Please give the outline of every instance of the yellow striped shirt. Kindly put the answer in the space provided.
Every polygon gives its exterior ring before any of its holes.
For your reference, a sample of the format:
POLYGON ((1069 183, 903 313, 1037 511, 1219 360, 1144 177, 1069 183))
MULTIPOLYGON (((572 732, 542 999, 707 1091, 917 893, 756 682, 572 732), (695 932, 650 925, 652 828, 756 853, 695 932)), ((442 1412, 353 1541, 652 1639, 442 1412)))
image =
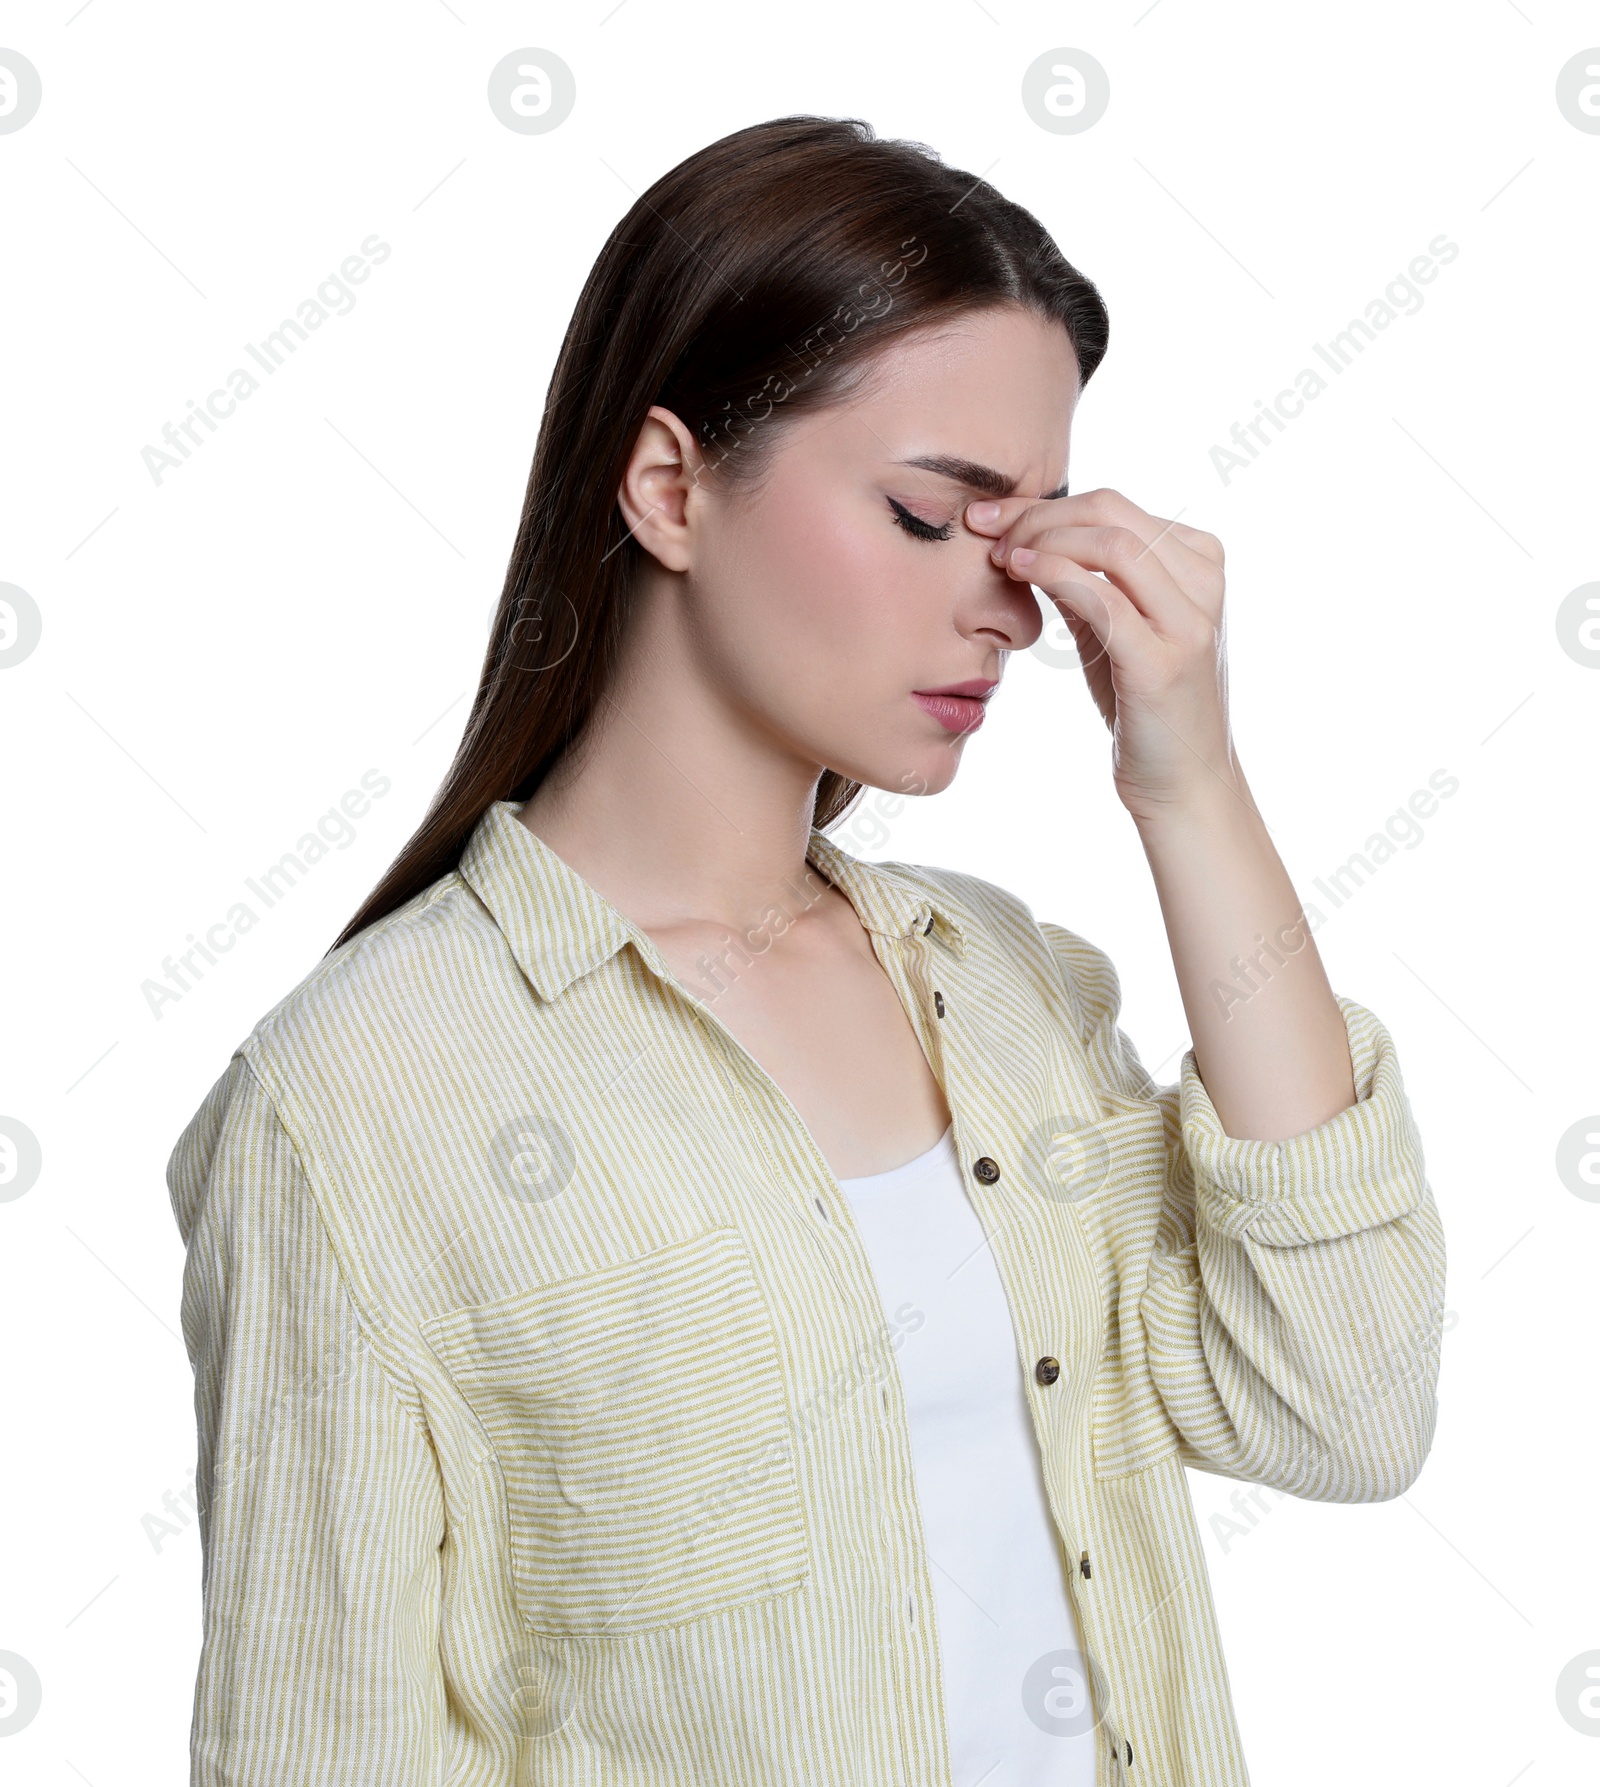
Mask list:
MULTIPOLYGON (((787 1098, 642 934, 497 801, 478 822, 458 867, 327 958, 253 1028, 177 1143, 167 1177, 187 1252, 182 1323, 195 1372, 205 1609, 192 1738, 194 1787, 706 1787, 949 1787, 950 1763, 934 1602, 890 1318, 845 1196, 787 1098)), ((984 881, 947 871, 858 861, 815 832, 808 857, 851 901, 944 1089, 968 1185, 1005 1289, 1052 1518, 1095 1685, 1100 1787, 1244 1787, 1248 1781, 1184 1466, 1330 1502, 1389 1499, 1413 1482, 1432 1443, 1445 1262, 1443 1234, 1390 1036, 1370 1011, 1342 996, 1358 1101, 1319 1127, 1281 1143, 1228 1138, 1187 1053, 1176 1085, 1155 1087, 1118 1024, 1119 981, 1105 953, 984 881)), ((758 957, 785 922, 776 910, 727 971, 758 957)))

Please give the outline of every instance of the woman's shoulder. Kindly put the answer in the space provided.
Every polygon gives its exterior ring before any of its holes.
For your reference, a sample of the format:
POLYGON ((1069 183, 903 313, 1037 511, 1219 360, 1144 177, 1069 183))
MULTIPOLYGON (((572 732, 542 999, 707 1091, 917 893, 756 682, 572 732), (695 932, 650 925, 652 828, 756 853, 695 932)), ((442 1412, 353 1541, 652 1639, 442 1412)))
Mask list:
POLYGON ((457 870, 452 870, 327 954, 255 1021, 234 1052, 271 1084, 274 1064, 293 1061, 301 1074, 310 1074, 356 1050, 382 1050, 391 1037, 439 1022, 448 1007, 461 1002, 489 954, 505 947, 491 917, 457 870))
POLYGON ((480 900, 453 869, 324 957, 254 1023, 184 1129, 169 1163, 169 1181, 193 1177, 184 1163, 201 1170, 229 1126, 284 1126, 297 1140, 314 1121, 312 1113, 350 1093, 414 1077, 429 1059, 450 1053, 473 1028, 472 1000, 493 985, 505 951, 504 940, 480 900))

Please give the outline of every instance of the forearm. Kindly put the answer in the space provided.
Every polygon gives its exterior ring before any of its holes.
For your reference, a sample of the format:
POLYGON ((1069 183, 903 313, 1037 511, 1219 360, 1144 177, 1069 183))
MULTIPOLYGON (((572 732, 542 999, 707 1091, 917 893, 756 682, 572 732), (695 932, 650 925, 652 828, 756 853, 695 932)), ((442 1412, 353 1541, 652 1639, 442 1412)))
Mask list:
POLYGON ((1235 785, 1214 778, 1190 799, 1136 822, 1158 893, 1201 1079, 1227 1134, 1245 1140, 1283 1140, 1316 1127, 1356 1101, 1344 1021, 1304 918, 1300 901, 1235 763, 1235 785))

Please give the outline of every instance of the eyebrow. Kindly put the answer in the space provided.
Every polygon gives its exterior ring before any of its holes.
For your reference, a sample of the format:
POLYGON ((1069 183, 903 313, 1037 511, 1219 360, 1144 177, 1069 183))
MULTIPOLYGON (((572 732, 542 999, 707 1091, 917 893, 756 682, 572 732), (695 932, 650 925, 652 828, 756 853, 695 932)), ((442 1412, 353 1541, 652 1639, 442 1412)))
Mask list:
MULTIPOLYGON (((995 468, 957 456, 945 455, 923 455, 904 460, 897 463, 926 470, 994 498, 1006 498, 1014 493, 1017 481, 995 468)), ((1051 500, 1068 495, 1068 487, 1065 483, 1056 490, 1046 493, 1040 500, 1051 500)))

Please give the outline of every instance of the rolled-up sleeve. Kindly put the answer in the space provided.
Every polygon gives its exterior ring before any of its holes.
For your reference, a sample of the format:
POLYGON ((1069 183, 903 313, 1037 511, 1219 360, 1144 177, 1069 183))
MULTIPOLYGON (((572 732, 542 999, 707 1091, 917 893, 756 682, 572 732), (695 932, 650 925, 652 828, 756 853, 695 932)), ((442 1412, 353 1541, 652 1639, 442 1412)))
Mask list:
POLYGON ((416 1787, 441 1780, 445 1703, 438 1639, 443 1504, 437 1463, 417 1407, 379 1355, 372 1312, 358 1312, 298 1155, 266 1093, 241 1056, 234 1059, 171 1158, 167 1180, 186 1249, 182 1326, 194 1371, 203 1574, 203 1630, 192 1723, 192 1787, 416 1787))
POLYGON ((1350 998, 1337 996, 1349 1045, 1357 1101, 1315 1128, 1281 1141, 1242 1140, 1226 1134, 1200 1077, 1193 1048, 1185 1053, 1176 1085, 1155 1087, 1118 1022, 1119 982, 1105 955, 1073 934, 1056 932, 1057 951, 1071 977, 1089 1059, 1109 1090, 1162 1105, 1168 1139, 1166 1188, 1137 1306, 1149 1372, 1177 1432, 1187 1465, 1325 1501, 1376 1501, 1401 1495, 1422 1469, 1433 1440, 1446 1273, 1445 1236, 1391 1036, 1376 1015, 1350 998))

